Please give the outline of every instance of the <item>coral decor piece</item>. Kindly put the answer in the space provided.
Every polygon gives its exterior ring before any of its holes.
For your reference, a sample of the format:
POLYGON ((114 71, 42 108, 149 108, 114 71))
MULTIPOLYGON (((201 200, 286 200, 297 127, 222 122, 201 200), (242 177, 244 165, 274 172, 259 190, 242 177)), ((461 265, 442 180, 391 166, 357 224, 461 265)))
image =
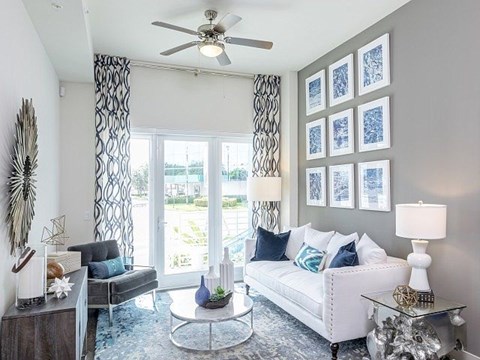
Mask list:
POLYGON ((24 248, 28 241, 28 235, 31 228, 31 224, 35 213, 34 209, 34 205, 36 197, 36 170, 38 166, 37 121, 35 114, 35 110, 31 99, 29 100, 22 99, 22 106, 17 116, 17 121, 15 125, 15 142, 12 157, 12 169, 8 184, 10 197, 7 217, 7 221, 9 225, 10 249, 10 254, 14 256, 16 248, 24 248))

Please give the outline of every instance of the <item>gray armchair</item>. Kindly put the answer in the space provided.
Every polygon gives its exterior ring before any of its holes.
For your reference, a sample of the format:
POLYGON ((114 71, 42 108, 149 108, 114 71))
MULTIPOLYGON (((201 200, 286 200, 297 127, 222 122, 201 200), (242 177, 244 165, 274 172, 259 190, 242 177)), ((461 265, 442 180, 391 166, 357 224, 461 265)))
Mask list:
MULTIPOLYGON (((92 278, 90 272, 88 278, 88 308, 108 308, 110 325, 112 325, 113 308, 140 295, 151 292, 152 294, 154 309, 157 310, 155 303, 155 290, 158 286, 157 274, 155 269, 150 266, 143 266, 137 269, 138 265, 125 265, 127 272, 107 279, 96 279, 92 278)), ((117 258, 120 254, 116 240, 107 240, 109 241, 87 243, 82 245, 70 246, 67 250, 81 252, 81 266, 88 266, 89 262, 97 262, 117 258)))

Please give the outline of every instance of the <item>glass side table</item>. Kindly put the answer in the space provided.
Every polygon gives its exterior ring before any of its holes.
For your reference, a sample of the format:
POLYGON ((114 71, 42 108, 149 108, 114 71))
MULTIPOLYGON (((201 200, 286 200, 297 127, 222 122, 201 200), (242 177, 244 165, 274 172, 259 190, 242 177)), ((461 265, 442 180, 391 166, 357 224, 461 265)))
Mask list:
POLYGON ((372 302, 374 312, 369 312, 377 325, 367 336, 367 347, 372 360, 406 359, 424 360, 444 356, 454 349, 462 346, 456 334, 456 328, 466 323, 459 313, 467 306, 437 297, 434 303, 419 303, 411 307, 400 307, 393 298, 393 291, 382 292, 363 294, 362 297, 372 302))

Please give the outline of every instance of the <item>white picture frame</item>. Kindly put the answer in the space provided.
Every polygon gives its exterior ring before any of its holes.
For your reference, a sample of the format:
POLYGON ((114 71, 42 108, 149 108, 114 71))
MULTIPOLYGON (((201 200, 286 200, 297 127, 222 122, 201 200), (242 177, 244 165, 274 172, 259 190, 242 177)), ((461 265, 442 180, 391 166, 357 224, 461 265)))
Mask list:
POLYGON ((309 77, 305 80, 306 92, 305 101, 306 99, 306 116, 313 114, 326 108, 326 97, 325 74, 325 70, 321 70, 309 77))
POLYGON ((389 85, 390 83, 390 61, 389 38, 389 34, 387 33, 364 46, 357 51, 358 73, 358 89, 359 95, 362 95, 389 85))
POLYGON ((390 148, 390 97, 384 97, 383 98, 358 106, 357 110, 358 124, 358 136, 359 152, 378 150, 390 148))
POLYGON ((322 158, 326 157, 326 126, 325 117, 317 120, 310 122, 306 124, 306 159, 309 160, 322 158))
POLYGON ((328 117, 329 145, 329 156, 339 156, 354 153, 354 132, 353 109, 347 109, 347 110, 333 114, 328 117))
POLYGON ((348 55, 329 66, 329 105, 334 106, 354 98, 354 76, 353 53, 348 55))
POLYGON ((326 167, 316 167, 314 168, 306 168, 306 198, 307 206, 319 206, 326 207, 326 167))
POLYGON ((358 166, 358 180, 359 202, 359 209, 363 210, 380 211, 387 212, 391 211, 390 186, 390 160, 382 160, 380 161, 375 161, 359 163, 358 166))
POLYGON ((354 190, 354 164, 343 164, 341 165, 329 166, 328 173, 329 171, 329 203, 330 207, 353 209, 355 207, 354 190))

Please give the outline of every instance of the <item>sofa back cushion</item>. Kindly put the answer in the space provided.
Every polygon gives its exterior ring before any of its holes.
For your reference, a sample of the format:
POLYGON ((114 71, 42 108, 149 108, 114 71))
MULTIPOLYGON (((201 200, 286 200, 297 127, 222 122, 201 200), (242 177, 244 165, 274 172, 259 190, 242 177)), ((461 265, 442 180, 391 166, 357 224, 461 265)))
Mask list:
POLYGON ((290 231, 290 234, 286 249, 285 254, 290 260, 294 260, 304 242, 306 228, 311 228, 311 222, 300 227, 294 227, 284 226, 283 231, 285 232, 290 231))
POLYGON ((257 240, 255 254, 251 261, 285 261, 289 260, 285 254, 287 243, 290 235, 290 231, 283 233, 275 234, 260 227, 258 227, 257 232, 257 240))
POLYGON ((305 228, 305 237, 304 242, 314 248, 321 251, 326 251, 329 243, 335 233, 334 231, 326 232, 319 231, 311 228, 305 228))
POLYGON ((87 266, 91 262, 97 262, 116 258, 120 256, 120 254, 116 240, 107 240, 109 241, 93 242, 85 244, 72 246, 68 247, 68 251, 81 251, 81 266, 87 266))

